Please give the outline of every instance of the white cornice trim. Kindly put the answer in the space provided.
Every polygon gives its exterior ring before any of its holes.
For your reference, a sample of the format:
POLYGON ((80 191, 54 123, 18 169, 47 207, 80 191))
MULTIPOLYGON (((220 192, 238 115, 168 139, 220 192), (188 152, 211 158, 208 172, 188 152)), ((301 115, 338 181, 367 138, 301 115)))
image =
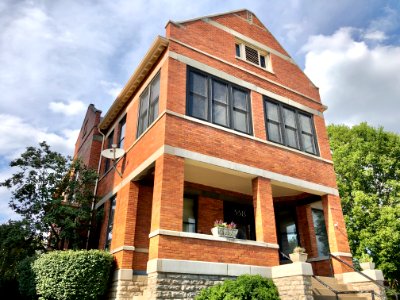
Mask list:
POLYGON ((261 242, 249 240, 235 239, 226 238, 222 237, 216 237, 211 235, 195 233, 184 232, 168 230, 159 229, 154 231, 149 234, 149 238, 151 238, 160 235, 172 236, 176 237, 189 238, 205 240, 224 242, 226 242, 245 245, 262 247, 266 248, 279 249, 279 245, 277 244, 261 242))

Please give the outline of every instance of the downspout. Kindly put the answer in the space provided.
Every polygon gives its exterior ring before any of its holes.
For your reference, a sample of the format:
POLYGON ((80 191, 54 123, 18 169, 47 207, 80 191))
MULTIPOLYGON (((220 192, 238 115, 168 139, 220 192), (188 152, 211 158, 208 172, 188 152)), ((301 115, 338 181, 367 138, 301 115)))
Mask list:
MULTIPOLYGON (((86 245, 86 249, 88 250, 89 244, 89 239, 90 237, 92 224, 94 211, 95 206, 95 202, 98 186, 99 178, 100 174, 100 170, 102 161, 102 157, 101 152, 100 150, 100 154, 99 161, 97 171, 98 175, 97 179, 96 177, 95 185, 93 193, 93 198, 91 208, 91 215, 92 215, 90 220, 88 232, 87 237, 86 245)), ((102 135, 102 139, 101 150, 103 150, 105 138, 105 136, 102 132, 98 126, 97 125, 98 132, 102 135)))

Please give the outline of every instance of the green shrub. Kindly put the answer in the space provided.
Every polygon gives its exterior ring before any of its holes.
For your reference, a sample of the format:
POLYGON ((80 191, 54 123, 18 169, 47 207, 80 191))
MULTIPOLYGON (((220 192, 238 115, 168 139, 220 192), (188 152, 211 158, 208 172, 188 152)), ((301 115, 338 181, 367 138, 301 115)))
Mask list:
POLYGON ((21 294, 22 295, 29 299, 37 299, 36 293, 35 276, 35 275, 32 268, 34 262, 36 258, 35 256, 31 257, 27 257, 20 262, 19 263, 17 269, 18 277, 17 275, 18 281, 18 287, 21 294))
POLYGON ((243 275, 234 280, 227 280, 222 283, 206 289, 202 290, 200 294, 194 299, 199 300, 248 300, 252 299, 257 300, 276 300, 280 299, 277 289, 271 279, 264 278, 259 275, 243 275))
POLYGON ((52 300, 67 300, 78 299, 82 300, 93 299, 97 299, 106 292, 109 277, 113 261, 113 256, 107 252, 96 250, 84 251, 71 251, 56 251, 41 255, 33 264, 33 270, 35 274, 36 284, 36 290, 41 299, 52 300))

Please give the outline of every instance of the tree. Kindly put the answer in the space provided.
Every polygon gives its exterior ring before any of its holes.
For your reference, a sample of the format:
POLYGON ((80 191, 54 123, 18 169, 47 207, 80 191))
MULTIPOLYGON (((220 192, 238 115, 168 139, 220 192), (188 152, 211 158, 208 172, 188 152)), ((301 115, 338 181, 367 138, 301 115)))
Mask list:
POLYGON ((364 252, 372 256, 378 268, 384 272, 386 278, 394 285, 400 278, 400 135, 384 131, 383 128, 373 128, 363 123, 351 128, 341 125, 331 125, 327 127, 330 139, 335 171, 337 175, 338 185, 349 238, 350 246, 355 257, 360 257, 364 252))
POLYGON ((34 255, 36 249, 40 248, 40 244, 36 239, 35 235, 25 223, 21 221, 9 221, 8 223, 0 225, 0 291, 1 295, 15 295, 14 300, 18 293, 17 276, 18 263, 27 257, 34 255))
POLYGON ((22 220, 31 227, 31 231, 36 233, 38 240, 47 240, 47 247, 51 249, 62 249, 66 241, 69 248, 85 248, 86 236, 92 215, 93 189, 97 176, 96 172, 85 167, 80 160, 73 160, 69 157, 65 157, 59 153, 50 150, 46 142, 41 142, 38 148, 30 147, 18 158, 10 162, 10 166, 18 170, 11 177, 0 184, 12 190, 12 197, 9 204, 14 211, 22 216, 22 220))

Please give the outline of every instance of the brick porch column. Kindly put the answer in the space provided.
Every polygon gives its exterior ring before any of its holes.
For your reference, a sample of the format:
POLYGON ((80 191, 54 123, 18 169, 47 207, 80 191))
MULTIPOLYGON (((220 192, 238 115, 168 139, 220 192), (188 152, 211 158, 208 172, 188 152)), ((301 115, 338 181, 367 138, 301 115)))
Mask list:
MULTIPOLYGON (((157 159, 155 165, 153 200, 152 208, 151 227, 150 233, 154 233, 158 230, 165 230, 182 231, 183 221, 183 205, 184 183, 184 160, 183 158, 167 154, 164 154, 157 159)), ((149 259, 157 258, 160 235, 156 235, 150 238, 149 259)))
MULTIPOLYGON (((262 242, 277 244, 276 227, 271 185, 270 180, 262 177, 258 177, 252 180, 253 192, 253 201, 255 221, 256 236, 256 240, 262 242)), ((278 257, 277 258, 277 264, 279 264, 278 257)))
MULTIPOLYGON (((352 259, 348 241, 348 238, 340 200, 339 196, 331 195, 326 195, 322 197, 323 210, 324 212, 326 226, 328 237, 329 242, 330 252, 345 261, 352 266, 352 259)), ((343 264, 339 262, 332 258, 333 270, 335 274, 341 274, 345 272, 351 272, 354 271, 343 264)))
POLYGON ((130 182, 123 187, 117 194, 116 205, 115 211, 111 245, 110 250, 116 258, 118 269, 132 269, 134 250, 135 229, 137 216, 137 209, 139 189, 139 184, 135 182, 130 182))

